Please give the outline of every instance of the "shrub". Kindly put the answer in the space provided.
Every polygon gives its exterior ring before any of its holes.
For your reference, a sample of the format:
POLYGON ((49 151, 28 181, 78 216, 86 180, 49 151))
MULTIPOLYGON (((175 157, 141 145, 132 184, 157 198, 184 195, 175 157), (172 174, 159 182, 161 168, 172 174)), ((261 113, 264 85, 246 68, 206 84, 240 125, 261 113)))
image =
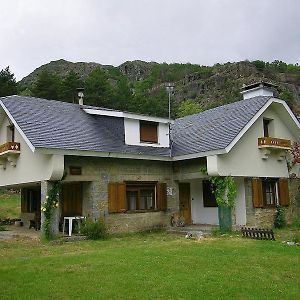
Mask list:
POLYGON ((295 233, 292 238, 292 241, 296 243, 300 243, 300 233, 295 233))
POLYGON ((285 219, 284 210, 281 206, 277 205, 276 208, 276 212, 274 220, 274 227, 277 228, 283 228, 286 224, 285 219))
POLYGON ((107 238, 107 231, 104 220, 101 220, 101 219, 97 221, 88 221, 83 224, 81 231, 88 239, 95 240, 103 239, 107 238))

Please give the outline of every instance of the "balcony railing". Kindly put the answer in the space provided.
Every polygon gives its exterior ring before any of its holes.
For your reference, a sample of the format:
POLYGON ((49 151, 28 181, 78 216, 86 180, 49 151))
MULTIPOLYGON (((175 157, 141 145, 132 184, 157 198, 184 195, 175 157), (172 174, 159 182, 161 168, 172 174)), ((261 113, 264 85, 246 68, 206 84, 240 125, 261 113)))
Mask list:
POLYGON ((10 155, 11 154, 20 154, 20 143, 12 142, 8 142, 0 146, 0 156, 10 155))
POLYGON ((291 149, 291 140, 282 139, 270 137, 264 137, 262 138, 258 138, 258 148, 277 149, 287 150, 291 149))

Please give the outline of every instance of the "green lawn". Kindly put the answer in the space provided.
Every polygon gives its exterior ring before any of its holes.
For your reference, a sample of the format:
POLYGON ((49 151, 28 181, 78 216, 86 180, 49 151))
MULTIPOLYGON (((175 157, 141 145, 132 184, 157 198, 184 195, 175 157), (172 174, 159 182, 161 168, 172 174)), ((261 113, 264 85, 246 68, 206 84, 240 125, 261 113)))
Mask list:
POLYGON ((18 194, 0 194, 0 219, 4 219, 9 218, 13 219, 16 218, 20 218, 21 204, 20 195, 18 194))
POLYGON ((28 241, 0 242, 0 287, 1 299, 234 299, 298 299, 300 291, 300 247, 290 247, 282 244, 278 241, 264 241, 248 240, 235 237, 205 239, 200 242, 162 233, 121 237, 113 237, 106 241, 87 241, 59 244, 50 244, 28 241))

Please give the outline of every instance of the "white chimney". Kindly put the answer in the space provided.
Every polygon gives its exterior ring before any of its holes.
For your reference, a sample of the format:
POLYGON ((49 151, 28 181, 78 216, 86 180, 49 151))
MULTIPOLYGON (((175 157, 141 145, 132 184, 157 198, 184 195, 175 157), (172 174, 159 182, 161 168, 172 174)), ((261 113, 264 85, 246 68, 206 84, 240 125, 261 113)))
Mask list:
POLYGON ((271 88, 276 88, 278 87, 274 85, 269 83, 263 82, 258 82, 247 86, 243 86, 243 90, 241 92, 242 95, 244 100, 259 96, 268 96, 273 97, 273 89, 271 88))
POLYGON ((76 89, 77 91, 79 105, 83 105, 83 101, 84 95, 83 90, 84 92, 84 88, 78 88, 76 89))

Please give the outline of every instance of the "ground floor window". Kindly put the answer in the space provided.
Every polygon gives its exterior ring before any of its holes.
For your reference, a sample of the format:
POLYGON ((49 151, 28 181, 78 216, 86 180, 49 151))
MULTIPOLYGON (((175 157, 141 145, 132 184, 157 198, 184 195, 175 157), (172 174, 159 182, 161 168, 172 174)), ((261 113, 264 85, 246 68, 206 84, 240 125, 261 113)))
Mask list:
POLYGON ((155 184, 128 184, 127 183, 126 188, 127 210, 129 211, 140 210, 153 210, 156 208, 155 201, 155 184))
POLYGON ((167 188, 166 183, 160 182, 133 182, 112 182, 108 184, 108 209, 109 213, 139 212, 154 211, 163 211, 167 210, 167 188))
POLYGON ((21 203, 21 211, 25 213, 32 213, 36 212, 40 210, 40 202, 41 198, 40 194, 40 190, 30 189, 24 189, 22 190, 21 203))
POLYGON ((203 199, 203 206, 206 207, 216 207, 218 206, 217 203, 215 195, 214 195, 211 183, 209 180, 204 180, 202 181, 203 199))
POLYGON ((278 204, 278 180, 276 179, 264 179, 263 181, 262 179, 262 184, 263 196, 264 206, 274 206, 278 204))

